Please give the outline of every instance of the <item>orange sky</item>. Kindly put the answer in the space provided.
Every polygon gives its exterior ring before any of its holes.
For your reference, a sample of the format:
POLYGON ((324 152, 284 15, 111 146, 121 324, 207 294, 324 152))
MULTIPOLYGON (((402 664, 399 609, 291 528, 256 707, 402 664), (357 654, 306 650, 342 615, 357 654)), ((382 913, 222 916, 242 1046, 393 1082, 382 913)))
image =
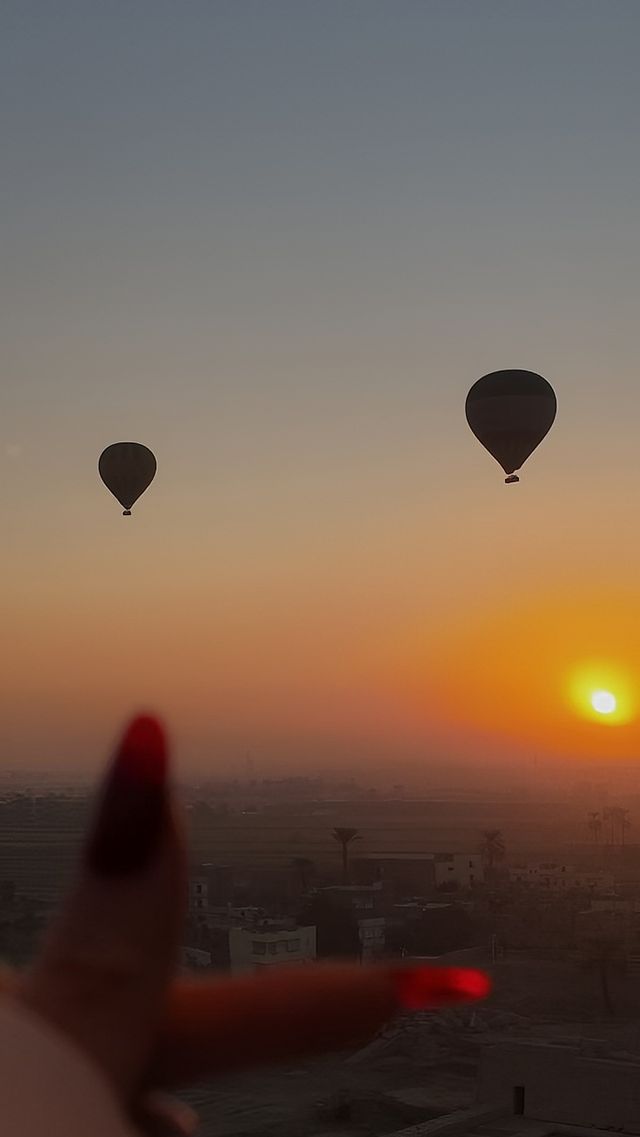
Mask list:
POLYGON ((404 645, 405 668, 397 689, 410 691, 409 699, 416 710, 424 703, 426 688, 455 733, 458 728, 468 736, 485 734, 489 755, 492 745, 497 760, 524 746, 543 760, 554 757, 580 763, 586 759, 602 764, 621 758, 635 758, 640 752, 640 725, 637 700, 640 689, 640 598, 635 590, 613 591, 605 585, 596 588, 577 585, 574 589, 540 592, 536 597, 511 595, 482 613, 466 614, 464 619, 451 623, 426 644, 418 636, 404 645), (590 696, 601 688, 612 692, 620 705, 610 718, 594 713, 590 696))
POLYGON ((388 779, 463 760, 479 779, 490 764, 508 765, 515 780, 537 754, 544 761, 615 760, 640 754, 637 719, 614 726, 588 720, 568 699, 573 675, 594 659, 619 670, 634 703, 640 665, 638 262, 636 109, 640 95, 636 50, 640 10, 629 4, 612 22, 604 5, 574 16, 531 3, 492 14, 472 4, 461 21, 454 5, 375 5, 355 20, 338 1, 244 7, 202 4, 177 22, 170 5, 141 5, 135 12, 62 4, 18 7, 0 44, 0 66, 7 89, 1 301, 3 368, 0 384, 0 632, 0 765, 94 768, 126 716, 143 705, 166 715, 178 743, 180 770, 242 770, 249 750, 259 771, 335 768, 388 779), (553 382, 559 402, 557 424, 511 488, 466 427, 463 404, 469 386, 488 370, 530 367, 553 382), (99 481, 96 468, 101 449, 119 439, 143 442, 158 455, 157 480, 127 520, 99 481))

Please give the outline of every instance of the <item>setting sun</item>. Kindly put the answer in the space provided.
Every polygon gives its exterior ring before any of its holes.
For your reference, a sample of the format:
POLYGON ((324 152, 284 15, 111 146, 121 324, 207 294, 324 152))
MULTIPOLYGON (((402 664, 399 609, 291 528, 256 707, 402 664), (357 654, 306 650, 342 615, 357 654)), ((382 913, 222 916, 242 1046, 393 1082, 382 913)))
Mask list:
POLYGON ((622 669, 604 662, 595 662, 580 666, 574 673, 571 682, 571 697, 574 708, 582 716, 604 724, 621 725, 628 723, 635 717, 636 709, 632 683, 622 669))
POLYGON ((591 699, 591 703, 595 711, 600 714, 607 715, 616 711, 617 701, 615 695, 608 691, 599 690, 593 692, 591 699))

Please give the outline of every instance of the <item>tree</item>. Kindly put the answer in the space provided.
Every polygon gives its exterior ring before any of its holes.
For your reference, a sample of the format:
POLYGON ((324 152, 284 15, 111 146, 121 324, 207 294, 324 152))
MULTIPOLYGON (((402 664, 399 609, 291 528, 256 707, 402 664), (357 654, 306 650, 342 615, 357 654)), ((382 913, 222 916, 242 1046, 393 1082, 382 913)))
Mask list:
POLYGON ((618 843, 622 849, 625 845, 626 833, 631 824, 629 810, 621 807, 614 807, 611 811, 613 815, 614 825, 618 835, 618 843))
POLYGON ((610 828, 610 843, 613 847, 618 843, 622 849, 625 844, 626 833, 631 824, 628 810, 618 806, 613 806, 603 812, 604 820, 609 822, 610 828))
POLYGON ((504 838, 502 831, 498 829, 491 829, 483 832, 481 851, 484 860, 490 872, 494 869, 495 865, 505 860, 506 850, 504 838))
POLYGON ((315 872, 315 864, 310 858, 302 856, 293 858, 291 863, 297 874, 301 892, 304 893, 308 892, 309 879, 315 872))
POLYGON ((595 843, 599 844, 602 831, 602 820, 601 820, 599 811, 592 811, 588 815, 587 827, 595 843))
POLYGON ((338 827, 333 830, 332 835, 334 840, 340 844, 342 855, 343 884, 349 884, 349 848, 354 841, 361 839, 357 829, 353 828, 342 828, 338 827))

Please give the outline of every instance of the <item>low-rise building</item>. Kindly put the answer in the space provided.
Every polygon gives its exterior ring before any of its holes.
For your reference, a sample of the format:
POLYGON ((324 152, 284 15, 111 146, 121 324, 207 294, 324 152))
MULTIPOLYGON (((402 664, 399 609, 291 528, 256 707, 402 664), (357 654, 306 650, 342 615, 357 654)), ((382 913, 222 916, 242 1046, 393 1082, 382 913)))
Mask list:
POLYGON ((372 962, 382 957, 385 951, 386 935, 386 919, 382 917, 363 917, 357 921, 360 944, 360 958, 363 963, 372 962))
POLYGON ((614 879, 613 873, 602 870, 589 870, 579 869, 572 865, 555 862, 532 862, 525 864, 515 865, 509 869, 510 880, 516 884, 536 887, 550 892, 563 892, 577 889, 594 893, 607 893, 613 891, 614 879))
POLYGON ((470 889, 484 882, 484 867, 481 855, 473 853, 435 853, 434 858, 435 882, 437 889, 450 885, 454 888, 470 889))
POLYGON ((410 896, 429 896, 435 888, 435 865, 434 854, 428 853, 404 854, 406 853, 386 854, 369 853, 353 859, 352 866, 353 874, 356 880, 363 884, 383 883, 386 892, 398 899, 410 896))
POLYGON ((369 962, 383 956, 387 937, 387 922, 384 911, 384 893, 382 881, 377 881, 372 885, 336 885, 317 889, 308 911, 315 919, 318 932, 319 953, 323 956, 340 956, 369 962))
POLYGON ((229 959, 232 973, 258 971, 265 967, 310 963, 316 959, 316 928, 312 926, 301 927, 289 922, 264 921, 253 927, 229 927, 229 959))
POLYGON ((188 908, 190 916, 200 916, 205 914, 208 910, 209 905, 208 880, 205 875, 198 875, 190 877, 188 885, 188 908))
POLYGON ((439 852, 419 853, 369 853, 354 859, 353 868, 359 879, 371 883, 383 883, 396 897, 416 895, 429 896, 435 888, 450 886, 454 889, 470 889, 484 881, 484 867, 481 855, 477 853, 439 852))

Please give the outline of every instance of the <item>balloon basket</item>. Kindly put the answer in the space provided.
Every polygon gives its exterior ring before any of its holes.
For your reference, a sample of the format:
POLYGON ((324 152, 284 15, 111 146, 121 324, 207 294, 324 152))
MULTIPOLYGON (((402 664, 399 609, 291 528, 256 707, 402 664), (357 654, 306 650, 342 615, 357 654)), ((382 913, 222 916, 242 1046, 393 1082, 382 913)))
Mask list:
POLYGON ((131 516, 131 510, 124 510, 122 515, 126 517, 131 516))
POLYGON ((514 484, 519 483, 520 479, 516 474, 511 474, 505 478, 505 484, 509 485, 510 484, 514 484))

